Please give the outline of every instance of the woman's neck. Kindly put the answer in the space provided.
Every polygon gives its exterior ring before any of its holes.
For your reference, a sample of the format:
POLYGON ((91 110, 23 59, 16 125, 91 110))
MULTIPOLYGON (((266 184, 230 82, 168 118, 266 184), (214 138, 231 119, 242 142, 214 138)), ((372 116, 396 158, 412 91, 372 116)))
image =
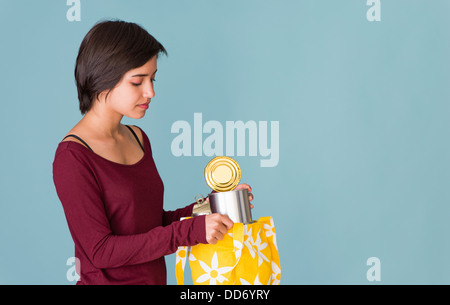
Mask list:
POLYGON ((82 119, 83 123, 85 124, 98 135, 102 137, 115 138, 119 136, 121 128, 120 129, 121 124, 120 124, 122 117, 124 116, 116 113, 110 113, 105 109, 101 107, 94 107, 86 113, 82 119))

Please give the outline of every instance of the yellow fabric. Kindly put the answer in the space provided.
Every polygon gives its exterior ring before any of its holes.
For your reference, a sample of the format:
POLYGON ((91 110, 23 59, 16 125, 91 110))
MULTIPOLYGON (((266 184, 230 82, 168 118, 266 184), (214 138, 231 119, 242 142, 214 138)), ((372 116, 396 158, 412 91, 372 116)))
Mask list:
POLYGON ((245 225, 241 223, 235 223, 222 240, 215 245, 207 244, 201 244, 191 247, 179 247, 176 254, 176 265, 175 270, 178 285, 184 285, 184 271, 187 257, 191 269, 193 284, 198 285, 218 284, 222 285, 263 284, 280 284, 281 270, 277 245, 276 240, 276 233, 272 217, 262 217, 255 223, 245 225))

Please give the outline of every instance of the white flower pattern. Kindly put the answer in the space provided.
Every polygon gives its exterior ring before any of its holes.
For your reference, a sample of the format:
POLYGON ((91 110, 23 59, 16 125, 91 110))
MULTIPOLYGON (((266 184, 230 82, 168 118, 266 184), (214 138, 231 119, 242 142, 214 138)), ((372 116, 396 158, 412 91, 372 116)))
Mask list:
MULTIPOLYGON (((257 274, 255 279, 253 285, 263 285, 259 280, 259 274, 257 274)), ((242 285, 252 285, 252 284, 245 280, 246 279, 240 278, 240 281, 242 285)))
POLYGON ((257 249, 258 259, 258 267, 261 265, 263 260, 269 262, 268 258, 262 253, 262 250, 266 248, 268 244, 266 242, 262 243, 259 233, 260 232, 258 232, 256 241, 255 241, 253 245, 257 249))
POLYGON ((185 265, 187 253, 188 251, 188 247, 184 246, 182 246, 178 248, 176 258, 176 263, 177 265, 180 261, 184 267, 184 265, 185 265))
POLYGON ((280 283, 281 270, 280 269, 276 263, 272 262, 272 273, 271 277, 272 281, 272 285, 279 285, 280 283))
POLYGON ((255 256, 255 252, 253 248, 254 240, 253 242, 252 229, 251 225, 249 231, 248 228, 250 226, 245 225, 244 228, 244 244, 248 249, 253 259, 255 256))
POLYGON ((273 236, 273 243, 276 249, 278 250, 276 238, 275 228, 273 220, 273 218, 270 218, 270 224, 264 224, 265 233, 267 237, 273 236))
POLYGON ((197 278, 196 282, 198 283, 202 283, 208 280, 210 285, 215 285, 217 282, 222 283, 227 279, 222 275, 232 270, 234 268, 232 267, 223 267, 219 268, 219 264, 217 254, 217 252, 214 252, 211 263, 211 267, 207 265, 207 264, 200 260, 198 260, 202 268, 206 273, 197 278))

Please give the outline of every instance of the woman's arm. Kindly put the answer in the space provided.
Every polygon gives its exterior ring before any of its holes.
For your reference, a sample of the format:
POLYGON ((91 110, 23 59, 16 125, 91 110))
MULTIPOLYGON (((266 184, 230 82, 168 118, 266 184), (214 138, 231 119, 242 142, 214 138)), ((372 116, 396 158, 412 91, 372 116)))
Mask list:
MULTIPOLYGON (((157 227, 145 233, 132 235, 120 236, 112 233, 101 195, 101 190, 89 165, 79 156, 77 151, 66 149, 56 156, 53 165, 53 177, 57 193, 63 206, 70 231, 76 245, 84 251, 96 268, 111 268, 148 262, 175 252, 179 246, 187 246, 202 243, 207 243, 205 229, 205 217, 200 216, 182 221, 174 221, 170 225, 157 227)), ((181 213, 188 212, 188 208, 181 213)))
POLYGON ((178 209, 174 211, 164 211, 163 214, 163 226, 166 226, 171 224, 175 221, 179 221, 180 219, 184 217, 188 217, 192 216, 193 212, 193 208, 195 204, 196 203, 194 203, 182 208, 178 209))

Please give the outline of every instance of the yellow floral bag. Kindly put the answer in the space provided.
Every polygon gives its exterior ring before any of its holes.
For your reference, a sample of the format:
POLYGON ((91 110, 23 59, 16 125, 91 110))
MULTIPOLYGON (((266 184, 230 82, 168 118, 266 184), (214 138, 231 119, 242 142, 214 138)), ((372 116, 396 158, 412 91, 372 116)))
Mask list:
POLYGON ((193 284, 198 285, 218 284, 223 285, 247 285, 260 284, 269 285, 280 284, 281 269, 276 239, 276 233, 272 217, 261 217, 257 222, 245 225, 241 223, 235 223, 222 240, 215 245, 207 244, 200 244, 190 247, 179 247, 176 253, 176 264, 175 268, 177 281, 178 285, 184 285, 184 272, 187 258, 191 269, 193 284))

